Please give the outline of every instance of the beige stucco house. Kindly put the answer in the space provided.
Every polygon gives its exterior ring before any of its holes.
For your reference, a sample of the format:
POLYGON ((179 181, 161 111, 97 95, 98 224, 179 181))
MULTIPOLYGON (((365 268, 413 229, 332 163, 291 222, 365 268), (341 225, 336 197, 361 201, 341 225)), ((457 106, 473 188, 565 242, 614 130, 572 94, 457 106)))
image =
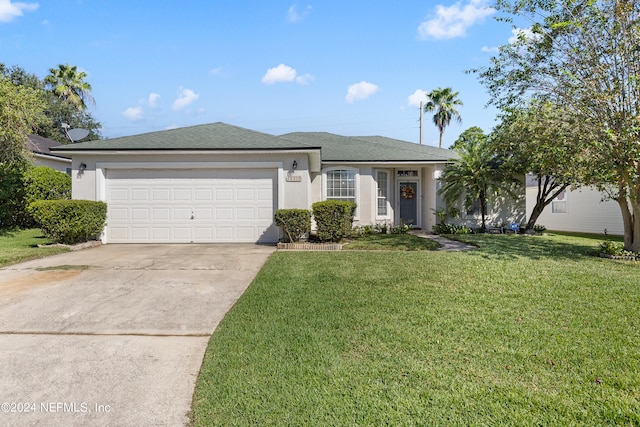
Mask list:
POLYGON ((108 206, 107 224, 102 237, 104 243, 207 242, 277 242, 281 235, 273 220, 274 210, 284 208, 310 209, 314 202, 329 199, 351 200, 357 204, 354 224, 403 223, 430 231, 435 222, 433 210, 441 203, 437 194, 437 180, 443 167, 456 155, 449 150, 382 137, 347 137, 326 133, 294 133, 276 136, 220 123, 215 123, 112 139, 71 144, 54 148, 54 154, 72 157, 73 199, 104 200, 108 206))

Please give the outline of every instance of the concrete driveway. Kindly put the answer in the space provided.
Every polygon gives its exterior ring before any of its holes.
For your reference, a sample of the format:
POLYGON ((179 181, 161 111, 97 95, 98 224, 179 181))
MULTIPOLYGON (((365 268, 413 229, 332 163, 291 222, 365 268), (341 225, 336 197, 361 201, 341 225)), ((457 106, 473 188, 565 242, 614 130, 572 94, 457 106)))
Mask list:
POLYGON ((222 318, 244 291, 275 248, 256 245, 192 245, 107 245, 20 264, 0 269, 0 425, 75 426, 99 425, 120 426, 182 426, 187 424, 194 386, 209 338, 222 318))

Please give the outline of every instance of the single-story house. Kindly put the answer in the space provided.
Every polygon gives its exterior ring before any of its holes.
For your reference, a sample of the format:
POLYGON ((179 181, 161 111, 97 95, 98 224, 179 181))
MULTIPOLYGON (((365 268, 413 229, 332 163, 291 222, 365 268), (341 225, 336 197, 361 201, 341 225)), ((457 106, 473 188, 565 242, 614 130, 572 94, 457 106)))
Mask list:
POLYGON ((60 145, 60 143, 56 141, 37 135, 28 135, 27 145, 34 158, 34 164, 37 166, 46 166, 71 175, 72 159, 66 155, 62 154, 52 153, 49 149, 60 145))
MULTIPOLYGON (((577 189, 568 189, 561 193, 544 210, 537 220, 537 224, 543 225, 550 230, 618 235, 624 235, 624 229, 621 212, 618 203, 612 200, 607 200, 604 194, 594 188, 584 187, 577 189)), ((537 181, 528 175, 526 190, 526 199, 527 217, 529 217, 536 203, 537 189, 537 181)))
POLYGON ((310 209, 314 202, 329 199, 349 200, 356 203, 355 224, 403 223, 430 231, 435 222, 434 210, 442 204, 437 194, 437 179, 446 163, 457 156, 449 150, 383 137, 348 137, 325 133, 294 133, 276 136, 221 123, 215 123, 104 140, 84 142, 60 146, 52 150, 56 155, 72 156, 73 199, 103 200, 108 204, 107 224, 102 237, 104 243, 207 242, 277 242, 282 233, 273 223, 274 210, 282 208, 310 209))

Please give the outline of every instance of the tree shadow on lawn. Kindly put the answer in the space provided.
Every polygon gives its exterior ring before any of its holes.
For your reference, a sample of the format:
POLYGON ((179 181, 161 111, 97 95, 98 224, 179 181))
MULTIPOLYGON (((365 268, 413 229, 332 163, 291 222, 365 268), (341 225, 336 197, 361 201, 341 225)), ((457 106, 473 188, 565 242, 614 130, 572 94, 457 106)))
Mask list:
POLYGON ((13 237, 15 236, 15 232, 16 230, 9 228, 4 228, 6 229, 0 228, 0 237, 13 237))
POLYGON ((511 259, 528 258, 534 260, 546 259, 551 258, 556 259, 576 260, 576 258, 587 256, 591 257, 597 255, 596 240, 591 245, 587 239, 584 243, 563 241, 557 237, 518 235, 486 235, 447 236, 450 238, 475 245, 479 249, 467 252, 473 256, 477 256, 489 259, 511 259))

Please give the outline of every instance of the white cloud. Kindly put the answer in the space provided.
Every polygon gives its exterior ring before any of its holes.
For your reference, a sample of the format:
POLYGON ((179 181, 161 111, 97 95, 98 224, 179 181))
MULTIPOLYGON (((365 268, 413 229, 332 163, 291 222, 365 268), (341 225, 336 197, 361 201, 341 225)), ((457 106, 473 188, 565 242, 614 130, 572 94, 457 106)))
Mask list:
POLYGON ((481 49, 482 52, 491 53, 495 53, 499 52, 499 48, 497 47, 495 47, 483 46, 481 49))
POLYGON ((409 106, 419 108, 421 102, 426 102, 427 100, 427 91, 421 89, 417 89, 412 95, 408 96, 408 104, 409 106))
POLYGON ((23 12, 30 12, 34 11, 39 8, 39 3, 28 3, 16 2, 12 3, 11 0, 0 0, 0 22, 9 22, 18 17, 23 16, 23 12))
POLYGON ((298 75, 297 71, 293 68, 284 64, 281 64, 276 67, 268 69, 262 79, 262 83, 270 85, 278 83, 282 83, 295 82, 300 85, 306 85, 315 79, 311 74, 298 75))
POLYGON ((287 21, 293 23, 299 22, 304 18, 310 13, 312 9, 312 5, 308 5, 302 11, 298 11, 297 7, 294 3, 288 10, 287 15, 287 21))
POLYGON ((199 95, 190 89, 186 89, 180 88, 180 92, 177 99, 173 101, 172 110, 179 110, 184 108, 192 103, 198 99, 199 95))
POLYGON ((164 129, 167 130, 177 129, 179 127, 175 124, 172 124, 168 126, 164 129))
POLYGON ((214 75, 218 75, 222 74, 223 70, 223 67, 216 67, 210 70, 210 74, 214 75))
POLYGON ((122 113, 126 118, 132 121, 138 121, 143 119, 143 112, 141 107, 129 107, 122 113))
POLYGON ((301 76, 297 76, 296 79, 296 83, 300 85, 307 85, 311 83, 315 78, 313 75, 307 73, 307 74, 301 76))
POLYGON ((296 79, 296 70, 288 66, 281 64, 276 67, 268 69, 266 73, 262 78, 262 82, 266 84, 272 84, 284 82, 290 82, 296 79))
POLYGON ((157 104, 157 101, 160 97, 160 95, 156 93, 150 93, 148 97, 148 103, 150 107, 155 108, 157 104))
POLYGON ((347 94, 345 97, 346 102, 350 104, 357 100, 362 100, 368 98, 377 92, 378 92, 379 88, 377 85, 364 81, 348 86, 347 94))
POLYGON ((465 36, 468 28, 477 23, 483 21, 486 17, 495 13, 495 9, 488 6, 486 0, 468 0, 466 4, 462 4, 460 1, 450 6, 436 5, 436 17, 422 22, 418 27, 418 31, 420 39, 446 39, 465 36))

